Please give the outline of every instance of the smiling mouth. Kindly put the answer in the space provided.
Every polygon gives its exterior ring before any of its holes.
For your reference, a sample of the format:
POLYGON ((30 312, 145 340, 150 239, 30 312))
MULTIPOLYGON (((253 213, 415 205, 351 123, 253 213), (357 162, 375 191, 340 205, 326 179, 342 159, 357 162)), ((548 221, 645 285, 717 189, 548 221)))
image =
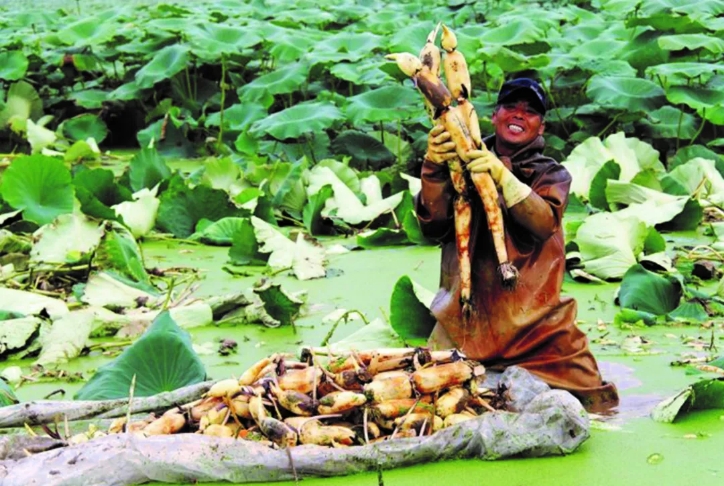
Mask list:
POLYGON ((522 126, 511 124, 507 126, 509 130, 514 133, 521 133, 525 130, 521 127, 522 126))

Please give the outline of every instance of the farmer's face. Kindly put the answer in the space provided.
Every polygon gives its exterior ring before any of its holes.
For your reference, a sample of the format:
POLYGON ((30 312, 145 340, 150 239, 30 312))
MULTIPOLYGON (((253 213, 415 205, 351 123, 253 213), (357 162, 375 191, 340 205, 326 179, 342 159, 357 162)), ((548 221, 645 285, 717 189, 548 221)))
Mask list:
POLYGON ((534 140, 539 136, 543 134, 545 125, 541 114, 525 100, 518 100, 505 103, 498 106, 494 112, 491 120, 494 127, 495 127, 496 139, 499 146, 495 149, 501 149, 505 152, 509 152, 513 149, 526 145, 534 140))

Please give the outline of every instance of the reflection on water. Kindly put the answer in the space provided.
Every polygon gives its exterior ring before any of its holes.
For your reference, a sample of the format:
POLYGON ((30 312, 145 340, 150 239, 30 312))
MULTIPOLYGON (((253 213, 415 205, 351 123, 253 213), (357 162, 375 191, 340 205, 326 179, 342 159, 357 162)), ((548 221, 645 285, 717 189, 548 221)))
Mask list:
POLYGON ((623 392, 637 388, 641 386, 642 382, 634 376, 635 369, 625 365, 618 363, 603 361, 599 361, 598 365, 604 380, 615 384, 620 394, 620 401, 618 406, 612 409, 605 414, 595 414, 594 417, 603 421, 621 420, 644 417, 648 416, 655 405, 667 397, 659 394, 643 394, 621 393, 623 392))

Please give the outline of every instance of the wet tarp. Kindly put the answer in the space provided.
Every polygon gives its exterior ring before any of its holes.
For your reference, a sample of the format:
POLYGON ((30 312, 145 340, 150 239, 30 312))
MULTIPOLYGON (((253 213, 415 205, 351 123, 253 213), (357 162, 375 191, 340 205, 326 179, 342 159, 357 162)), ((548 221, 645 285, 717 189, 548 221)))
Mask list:
POLYGON ((11 437, 0 439, 0 482, 1 486, 54 485, 119 485, 140 484, 151 481, 170 482, 213 482, 225 481, 237 483, 289 480, 312 476, 338 476, 461 458, 493 460, 511 457, 531 457, 569 454, 575 451, 589 436, 589 417, 579 402, 567 391, 550 389, 548 385, 521 368, 511 367, 501 374, 488 376, 489 386, 505 385, 510 398, 509 411, 488 412, 479 417, 419 438, 399 438, 368 445, 339 448, 305 445, 279 451, 250 441, 184 434, 142 438, 125 434, 113 434, 78 445, 56 448, 18 459, 17 449, 13 447, 11 437))

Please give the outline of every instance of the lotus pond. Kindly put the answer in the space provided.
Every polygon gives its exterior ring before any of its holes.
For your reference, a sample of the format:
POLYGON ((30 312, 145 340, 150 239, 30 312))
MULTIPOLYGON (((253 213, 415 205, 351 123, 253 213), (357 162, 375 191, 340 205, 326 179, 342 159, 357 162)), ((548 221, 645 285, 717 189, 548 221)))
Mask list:
POLYGON ((418 51, 437 21, 454 28, 474 82, 472 98, 485 133, 495 93, 507 75, 522 74, 540 77, 552 105, 546 120, 547 151, 573 174, 572 197, 564 218, 568 271, 563 292, 576 297, 580 322, 606 378, 619 386, 622 406, 610 416, 593 418, 592 437, 569 457, 482 462, 454 461, 332 479, 304 478, 304 484, 401 485, 453 481, 460 484, 722 484, 724 468, 715 452, 724 446, 724 340, 724 281, 720 267, 724 250, 724 7, 719 0, 606 0, 549 2, 332 0, 328 2, 268 0, 159 1, 48 0, 40 10, 36 2, 0 1, 0 316, 0 405, 52 397, 56 399, 126 397, 133 381, 138 396, 180 387, 191 382, 236 376, 261 357, 310 345, 383 347, 421 344, 432 323, 427 308, 438 283, 439 249, 420 232, 412 206, 429 124, 419 95, 385 54, 418 51), (152 336, 158 349, 179 351, 166 360, 139 351, 143 336, 152 336), (164 336, 145 330, 167 309, 175 331, 164 336))

